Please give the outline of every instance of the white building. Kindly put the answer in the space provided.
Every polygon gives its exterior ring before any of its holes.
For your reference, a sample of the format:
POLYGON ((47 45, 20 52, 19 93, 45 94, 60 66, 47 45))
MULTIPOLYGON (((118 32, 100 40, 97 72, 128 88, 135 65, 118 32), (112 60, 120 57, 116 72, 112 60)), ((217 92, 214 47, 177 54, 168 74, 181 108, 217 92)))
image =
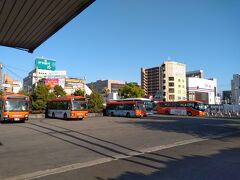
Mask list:
POLYGON ((36 86, 39 81, 43 81, 48 80, 46 81, 51 87, 51 84, 56 83, 64 88, 65 84, 66 71, 56 71, 40 69, 35 69, 30 72, 29 72, 28 76, 23 79, 23 89, 28 92, 30 92, 35 84, 36 86))
POLYGON ((231 87, 232 99, 232 103, 235 104, 240 104, 240 74, 235 74, 234 73, 233 78, 231 81, 231 87))
POLYGON ((196 77, 188 77, 187 80, 187 94, 188 100, 198 100, 203 102, 206 104, 216 104, 217 102, 217 80, 215 79, 204 79, 196 77))

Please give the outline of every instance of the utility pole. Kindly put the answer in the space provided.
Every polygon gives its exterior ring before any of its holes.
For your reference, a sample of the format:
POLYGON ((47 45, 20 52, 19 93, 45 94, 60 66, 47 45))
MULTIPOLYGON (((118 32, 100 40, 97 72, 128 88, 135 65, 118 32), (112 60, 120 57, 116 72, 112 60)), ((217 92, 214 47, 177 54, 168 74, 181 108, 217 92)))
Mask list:
POLYGON ((4 88, 2 86, 2 64, 0 62, 0 89, 4 88))

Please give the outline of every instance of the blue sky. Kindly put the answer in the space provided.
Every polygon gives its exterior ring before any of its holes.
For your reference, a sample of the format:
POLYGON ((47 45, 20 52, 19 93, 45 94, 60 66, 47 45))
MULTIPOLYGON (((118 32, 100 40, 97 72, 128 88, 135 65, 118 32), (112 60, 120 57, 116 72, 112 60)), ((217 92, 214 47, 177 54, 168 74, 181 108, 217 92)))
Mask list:
POLYGON ((0 47, 0 61, 12 68, 15 73, 10 75, 17 79, 25 77, 34 67, 34 61, 36 57, 43 56, 57 61, 56 66, 58 70, 67 70, 69 76, 84 78, 89 82, 101 79, 113 79, 131 82, 140 82, 140 68, 158 66, 165 60, 169 59, 187 64, 187 71, 203 69, 207 78, 213 77, 217 78, 219 91, 230 89, 231 83, 232 75, 236 73, 240 73, 240 0, 127 0, 96 0, 92 5, 39 47, 31 54, 11 48, 0 47))

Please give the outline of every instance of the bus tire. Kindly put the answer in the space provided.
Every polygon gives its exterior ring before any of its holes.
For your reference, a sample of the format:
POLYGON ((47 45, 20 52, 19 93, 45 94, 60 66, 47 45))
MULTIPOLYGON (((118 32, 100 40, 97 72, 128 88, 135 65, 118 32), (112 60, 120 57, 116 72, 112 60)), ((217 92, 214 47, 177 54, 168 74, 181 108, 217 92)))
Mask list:
POLYGON ((189 110, 187 113, 188 116, 192 116, 192 114, 189 110))
POLYGON ((114 113, 112 111, 111 113, 111 117, 114 117, 114 113))
POLYGON ((55 113, 53 111, 52 116, 52 118, 55 118, 55 113))
POLYGON ((126 115, 127 118, 130 118, 131 117, 129 111, 126 115))
POLYGON ((67 114, 65 112, 63 118, 65 120, 67 120, 67 114))

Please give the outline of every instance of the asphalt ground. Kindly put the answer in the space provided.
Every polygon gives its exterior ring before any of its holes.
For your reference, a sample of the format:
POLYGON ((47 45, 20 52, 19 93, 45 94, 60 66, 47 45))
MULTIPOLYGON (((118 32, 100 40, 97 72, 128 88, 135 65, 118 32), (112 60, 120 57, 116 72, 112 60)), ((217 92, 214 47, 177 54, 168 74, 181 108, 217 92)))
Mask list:
MULTIPOLYGON (((153 116, 140 119, 133 118, 113 117, 105 117, 89 118, 82 121, 66 121, 58 119, 34 119, 30 120, 26 123, 12 123, 0 125, 0 179, 22 179, 49 178, 58 179, 57 175, 64 174, 66 175, 65 179, 84 179, 84 175, 81 173, 82 176, 74 175, 75 172, 86 170, 89 168, 92 176, 88 176, 88 173, 85 174, 87 179, 102 178, 109 179, 113 178, 120 179, 127 171, 116 166, 115 173, 108 176, 101 170, 102 174, 97 175, 97 170, 91 170, 90 169, 96 167, 103 167, 108 164, 126 162, 131 163, 125 160, 142 156, 152 156, 152 153, 161 153, 170 150, 168 149, 182 148, 199 143, 205 144, 215 138, 216 140, 232 136, 234 143, 240 130, 240 119, 218 119, 191 117, 165 116, 153 116), (73 175, 66 176, 71 172, 73 175)), ((230 142, 224 145, 225 149, 239 148, 239 144, 235 143, 237 147, 231 147, 230 142)), ((188 155, 188 148, 182 150, 183 154, 188 155)), ((126 165, 127 169, 135 168, 134 166, 126 165)), ((217 144, 222 145, 224 141, 217 141, 217 144)), ((151 166, 155 167, 154 161, 150 162, 151 166)), ((210 156, 215 154, 210 152, 206 152, 210 156)), ((197 152, 192 152, 197 156, 197 152)), ((222 150, 220 145, 219 152, 222 150)), ((176 155, 172 154, 173 158, 176 155)), ((139 167, 141 171, 145 172, 139 167)))
POLYGON ((60 180, 71 179, 81 179, 114 180, 112 179, 121 180, 143 180, 147 179, 151 180, 168 179, 201 180, 205 179, 216 180, 225 180, 232 179, 236 180, 240 179, 240 134, 228 137, 210 140, 169 148, 154 152, 117 160, 89 167, 52 175, 40 178, 42 180, 51 180, 56 179, 60 180))

